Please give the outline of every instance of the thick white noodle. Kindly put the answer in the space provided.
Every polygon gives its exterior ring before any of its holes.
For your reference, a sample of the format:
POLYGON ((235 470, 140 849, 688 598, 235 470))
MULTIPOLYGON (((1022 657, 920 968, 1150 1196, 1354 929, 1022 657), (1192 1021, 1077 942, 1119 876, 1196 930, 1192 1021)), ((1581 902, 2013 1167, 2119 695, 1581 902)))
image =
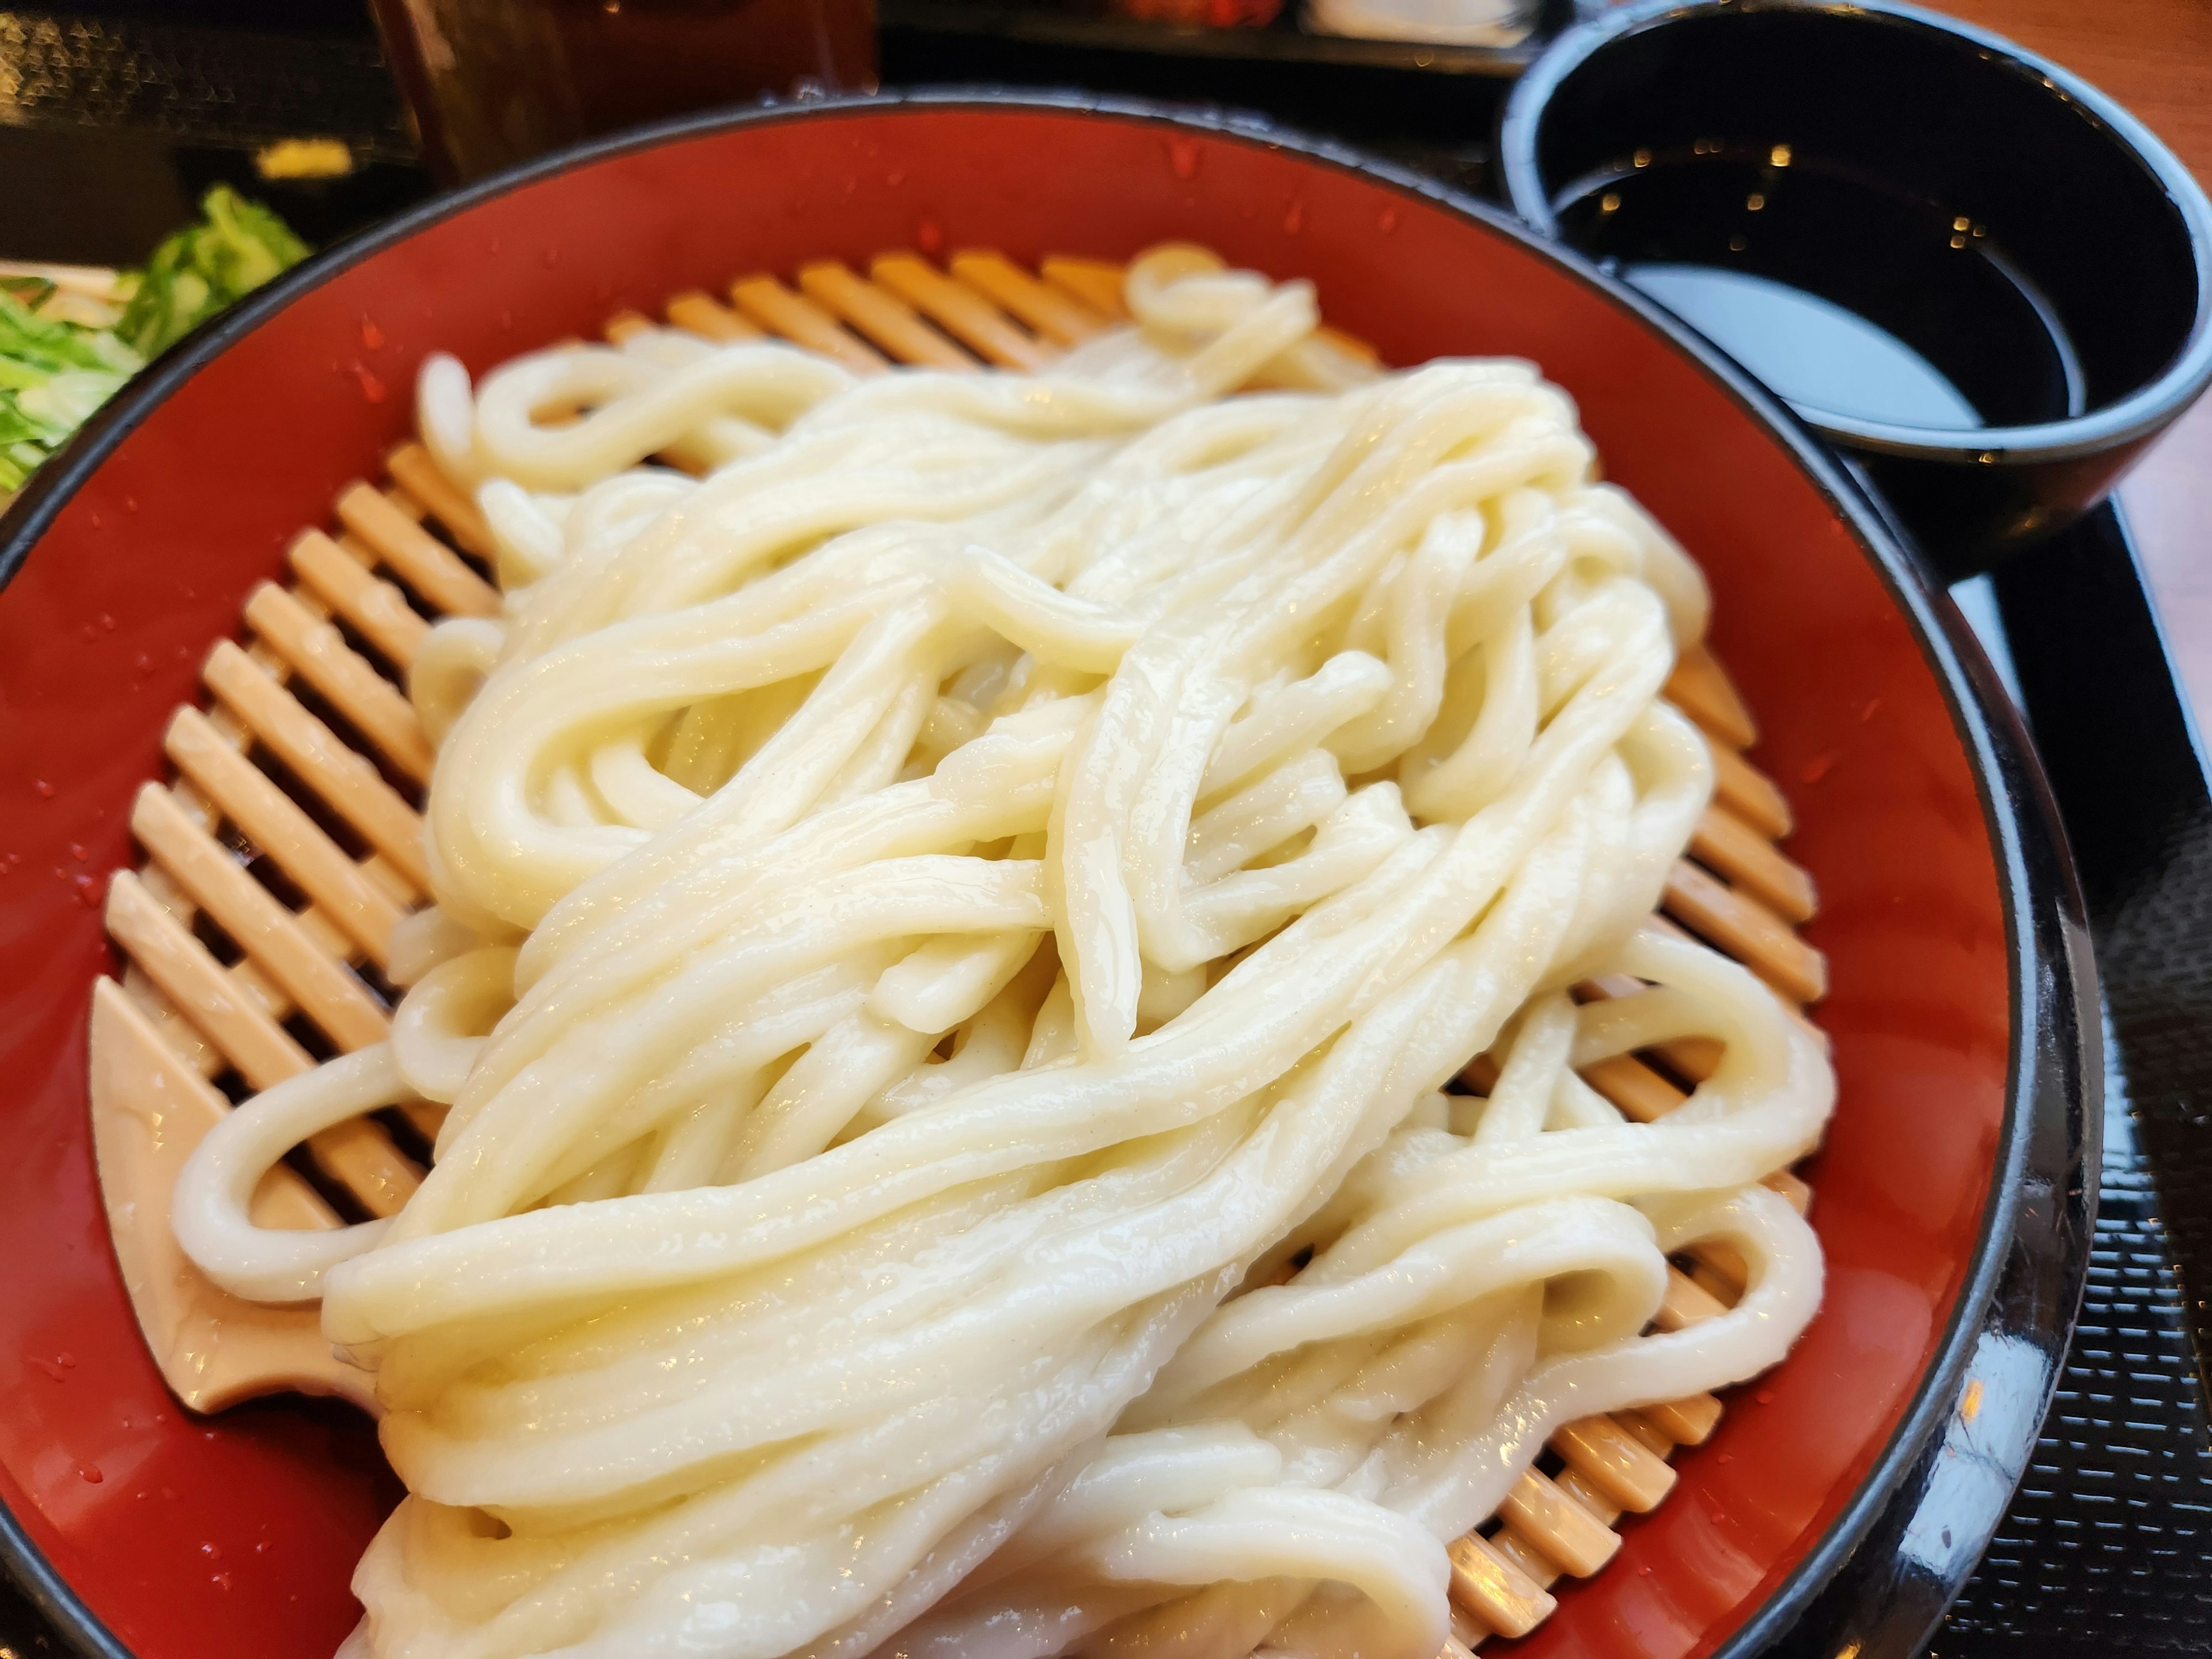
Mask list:
POLYGON ((1560 1422, 1737 1381, 1775 1362, 1813 1312, 1820 1273, 1811 1232, 1760 1181, 1816 1144, 1834 1091, 1819 1043, 1743 969, 1643 925, 1711 790, 1704 743, 1659 691, 1706 612, 1696 568, 1593 464, 1568 398, 1517 362, 1453 362, 1365 378, 1316 341, 1313 298, 1179 248, 1139 261, 1127 286, 1136 321, 1032 377, 899 372, 866 380, 781 344, 717 346, 668 331, 526 356, 474 385, 448 360, 422 374, 421 431, 443 467, 481 493, 507 597, 502 617, 434 629, 413 689, 440 750, 426 812, 438 906, 394 940, 404 1001, 390 1043, 264 1093, 207 1137, 177 1193, 178 1236, 216 1280, 251 1297, 322 1297, 327 1334, 377 1379, 385 1448, 411 1492, 361 1563, 356 1653, 414 1659, 887 1655, 1032 1659, 1061 1652, 1433 1659, 1446 1635, 1446 1543, 1487 1516, 1560 1422), (394 1220, 321 1237, 256 1231, 245 1210, 259 1175, 306 1133, 410 1097, 451 1103, 430 1176, 394 1220), (1723 1044, 1717 1069, 1662 1121, 1626 1122, 1570 1068, 1687 1034, 1723 1044), (1740 1305, 1695 1328, 1651 1334, 1670 1251, 1726 1240, 1749 1273, 1740 1305), (1440 1091, 1486 1049, 1504 1066, 1487 1099, 1440 1091), (1647 989, 1578 1006, 1566 989, 1594 975, 1630 975, 1647 989))

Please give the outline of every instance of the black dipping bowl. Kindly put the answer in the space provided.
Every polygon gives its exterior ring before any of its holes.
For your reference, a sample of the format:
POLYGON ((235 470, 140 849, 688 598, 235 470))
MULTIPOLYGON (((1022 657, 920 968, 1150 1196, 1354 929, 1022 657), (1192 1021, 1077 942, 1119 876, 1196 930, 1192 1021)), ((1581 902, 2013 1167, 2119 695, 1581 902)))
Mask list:
POLYGON ((2131 463, 2212 380, 2212 206, 2176 157, 2113 101, 2066 71, 1996 37, 1902 4, 1790 0, 1654 0, 1624 9, 1563 35, 1517 84, 1501 118, 1499 155, 1510 203, 1522 216, 1670 305, 1784 396, 1799 416, 1856 460, 1945 574, 1967 574, 2095 506, 2131 463))

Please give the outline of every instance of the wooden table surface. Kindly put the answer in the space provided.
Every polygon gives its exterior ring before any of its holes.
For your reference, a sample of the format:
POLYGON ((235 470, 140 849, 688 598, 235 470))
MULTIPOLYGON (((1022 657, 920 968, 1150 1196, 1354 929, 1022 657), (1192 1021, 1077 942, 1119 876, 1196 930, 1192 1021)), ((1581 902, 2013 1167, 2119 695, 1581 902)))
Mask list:
MULTIPOLYGON (((2127 106, 2179 155, 2202 185, 2212 191, 2212 0, 1922 0, 1954 16, 2001 33, 2075 71, 2127 106)), ((2123 483, 2120 495, 2137 540, 2201 731, 2212 732, 2212 397, 2206 397, 2177 423, 2123 483)))

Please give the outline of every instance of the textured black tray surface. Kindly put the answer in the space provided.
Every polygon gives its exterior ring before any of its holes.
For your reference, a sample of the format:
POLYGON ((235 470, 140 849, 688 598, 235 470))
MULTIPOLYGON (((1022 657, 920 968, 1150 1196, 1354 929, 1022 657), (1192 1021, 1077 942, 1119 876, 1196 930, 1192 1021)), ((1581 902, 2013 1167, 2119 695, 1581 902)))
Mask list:
POLYGON ((2201 1371, 2212 1269, 2212 804, 2202 758, 2130 545, 2109 510, 1999 573, 1993 584, 2012 678, 2064 816, 2092 923, 2106 1017, 2106 1129, 2094 1255, 2077 1331, 2039 1452, 1996 1540, 1932 1646, 1939 1656, 2212 1653, 2212 1474, 2201 1371))
MULTIPOLYGON (((2212 1285, 2212 793, 2124 528, 2107 513, 2009 567, 1978 616, 2028 718, 2064 816, 2088 903, 2106 1010, 2106 1126, 2095 1250, 2080 1324, 2038 1454, 1994 1543, 1929 1649, 1942 1659, 2212 1653, 2212 1471, 2200 1371, 2212 1285)), ((0 86, 23 89, 0 126, 0 181, 73 172, 100 188, 0 190, 0 256, 125 262, 143 252, 206 184, 225 178, 271 198, 318 241, 390 212, 427 190, 365 18, 348 0, 111 1, 76 15, 0 10, 0 86), (271 137, 313 131, 345 137, 368 164, 349 179, 278 189, 254 180, 249 152, 271 137), (175 20, 196 9, 252 27, 194 27, 175 20), (316 33, 285 32, 286 5, 322 26, 316 33)), ((926 0, 886 0, 885 81, 1070 85, 1238 105, 1370 146, 1470 190, 1483 186, 1501 79, 1373 53, 1358 62, 1317 62, 1304 50, 1223 57, 1041 30, 1024 39, 989 31, 988 14, 926 0)), ((36 1611, 0 1579, 0 1657, 65 1652, 36 1611)))

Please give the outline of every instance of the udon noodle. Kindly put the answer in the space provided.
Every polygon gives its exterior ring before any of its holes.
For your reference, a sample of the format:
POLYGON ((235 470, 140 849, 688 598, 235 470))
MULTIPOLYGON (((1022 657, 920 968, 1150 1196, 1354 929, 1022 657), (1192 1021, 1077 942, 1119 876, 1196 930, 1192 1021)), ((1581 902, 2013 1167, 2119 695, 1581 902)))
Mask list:
POLYGON ((376 1379, 385 1449, 410 1492, 360 1564, 358 1654, 451 1656, 1246 1655, 1431 1659, 1447 1638, 1447 1543, 1488 1516, 1561 1422, 1741 1380, 1778 1360, 1813 1311, 1820 1273, 1812 1234, 1762 1180, 1815 1145, 1834 1087, 1818 1041, 1741 967, 1645 923, 1711 787, 1702 738, 1659 695, 1707 608, 1695 567, 1595 465, 1569 400, 1522 362, 1462 360, 1372 375, 1316 336, 1313 294, 1164 249, 1129 273, 1134 319, 1032 376, 902 372, 862 379, 795 349, 661 331, 524 356, 472 385, 450 359, 422 377, 422 434, 495 529, 505 611, 433 630, 410 690, 439 752, 426 810, 436 905, 404 926, 392 1041, 265 1091, 209 1137, 176 1192, 178 1237, 217 1283, 261 1300, 321 1299, 326 1334, 376 1379), (431 1173, 399 1215, 325 1234, 256 1230, 246 1206, 262 1172, 324 1125, 409 1099, 449 1103, 431 1173), (1692 1035, 1723 1045, 1716 1070, 1663 1121, 1628 1122, 1575 1068, 1692 1035), (1748 1270, 1740 1304, 1695 1328, 1653 1332, 1670 1251, 1725 1240, 1748 1270), (1486 1097, 1444 1087, 1485 1050, 1502 1066, 1486 1097))

